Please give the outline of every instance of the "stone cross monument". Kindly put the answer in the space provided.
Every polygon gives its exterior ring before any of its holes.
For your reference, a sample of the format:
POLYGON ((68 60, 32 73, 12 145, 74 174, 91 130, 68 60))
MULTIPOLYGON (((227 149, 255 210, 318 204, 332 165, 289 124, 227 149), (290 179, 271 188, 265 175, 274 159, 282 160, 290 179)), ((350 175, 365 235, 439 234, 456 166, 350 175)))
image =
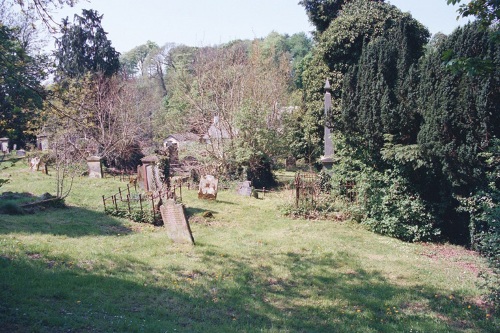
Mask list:
POLYGON ((327 171, 331 170, 333 163, 333 157, 334 153, 332 140, 331 137, 331 132, 328 126, 328 122, 332 105, 332 100, 330 90, 331 92, 331 87, 329 82, 327 78, 324 88, 325 90, 324 104, 325 116, 324 114, 325 119, 324 132, 324 154, 321 158, 321 163, 323 164, 323 168, 327 171))

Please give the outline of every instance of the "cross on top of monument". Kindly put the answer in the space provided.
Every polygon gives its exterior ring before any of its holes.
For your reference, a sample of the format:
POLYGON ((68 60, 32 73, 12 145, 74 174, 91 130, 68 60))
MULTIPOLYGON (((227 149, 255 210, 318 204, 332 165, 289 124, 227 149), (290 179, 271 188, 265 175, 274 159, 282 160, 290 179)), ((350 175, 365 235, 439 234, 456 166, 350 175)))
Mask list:
POLYGON ((326 79, 326 83, 325 84, 324 89, 327 91, 331 90, 331 86, 328 79, 326 79))

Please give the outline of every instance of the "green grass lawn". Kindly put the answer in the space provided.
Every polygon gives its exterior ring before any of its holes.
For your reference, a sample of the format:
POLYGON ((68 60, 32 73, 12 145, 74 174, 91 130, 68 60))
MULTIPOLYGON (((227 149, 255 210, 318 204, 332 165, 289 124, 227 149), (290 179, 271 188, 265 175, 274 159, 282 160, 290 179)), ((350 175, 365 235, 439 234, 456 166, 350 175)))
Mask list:
MULTIPOLYGON (((78 178, 67 201, 67 209, 50 209, 27 215, 0 215, 0 331, 5 332, 473 332, 497 332, 500 322, 482 303, 479 273, 487 268, 484 261, 473 252, 452 245, 410 244, 373 234, 350 222, 291 220, 283 217, 277 207, 291 199, 289 192, 275 192, 260 199, 240 197, 230 190, 220 192, 216 202, 198 201, 196 191, 182 190, 196 246, 172 244, 164 229, 103 215, 102 195, 111 195, 127 185, 116 179, 96 179, 78 178), (213 212, 213 218, 202 218, 205 211, 213 212)), ((0 191, 27 192, 37 195, 55 190, 54 176, 30 172, 23 160, 0 163, 0 178, 11 179, 0 191)))

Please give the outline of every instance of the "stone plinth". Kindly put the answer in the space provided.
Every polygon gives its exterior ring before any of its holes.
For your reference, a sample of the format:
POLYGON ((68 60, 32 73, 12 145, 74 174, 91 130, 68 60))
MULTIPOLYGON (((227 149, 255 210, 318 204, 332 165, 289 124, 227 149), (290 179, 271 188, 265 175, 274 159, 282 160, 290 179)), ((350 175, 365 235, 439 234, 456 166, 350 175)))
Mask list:
POLYGON ((103 178, 102 165, 101 161, 102 161, 101 157, 97 156, 92 156, 87 158, 87 162, 89 175, 89 178, 103 178))
POLYGON ((49 143, 48 136, 45 134, 39 134, 37 137, 37 148, 42 151, 47 151, 49 148, 49 143))
POLYGON ((3 152, 9 152, 9 138, 3 137, 5 138, 0 138, 0 151, 3 152))

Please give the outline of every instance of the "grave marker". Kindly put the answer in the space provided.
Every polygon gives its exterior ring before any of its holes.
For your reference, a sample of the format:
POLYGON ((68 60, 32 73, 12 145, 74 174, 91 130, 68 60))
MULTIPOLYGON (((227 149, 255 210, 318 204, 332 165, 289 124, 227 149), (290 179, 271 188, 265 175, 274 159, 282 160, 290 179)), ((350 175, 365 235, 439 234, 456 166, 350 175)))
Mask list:
POLYGON ((212 200, 216 200, 217 196, 218 188, 218 179, 211 175, 206 175, 202 177, 201 177, 199 186, 198 197, 199 199, 212 200))
POLYGON ((191 244, 194 245, 194 239, 188 222, 185 217, 184 210, 184 205, 176 203, 173 199, 168 199, 160 206, 160 210, 162 218, 164 225, 167 230, 168 237, 174 242, 177 243, 191 244))
POLYGON ((237 192, 239 195, 246 196, 250 196, 252 195, 252 191, 253 189, 251 185, 251 181, 245 181, 240 183, 239 182, 237 192))
POLYGON ((5 138, 0 138, 0 151, 2 152, 9 153, 9 138, 3 137, 5 138))
POLYGON ((101 161, 101 157, 97 156, 92 156, 87 158, 87 162, 89 175, 89 178, 103 178, 102 165, 101 161))

